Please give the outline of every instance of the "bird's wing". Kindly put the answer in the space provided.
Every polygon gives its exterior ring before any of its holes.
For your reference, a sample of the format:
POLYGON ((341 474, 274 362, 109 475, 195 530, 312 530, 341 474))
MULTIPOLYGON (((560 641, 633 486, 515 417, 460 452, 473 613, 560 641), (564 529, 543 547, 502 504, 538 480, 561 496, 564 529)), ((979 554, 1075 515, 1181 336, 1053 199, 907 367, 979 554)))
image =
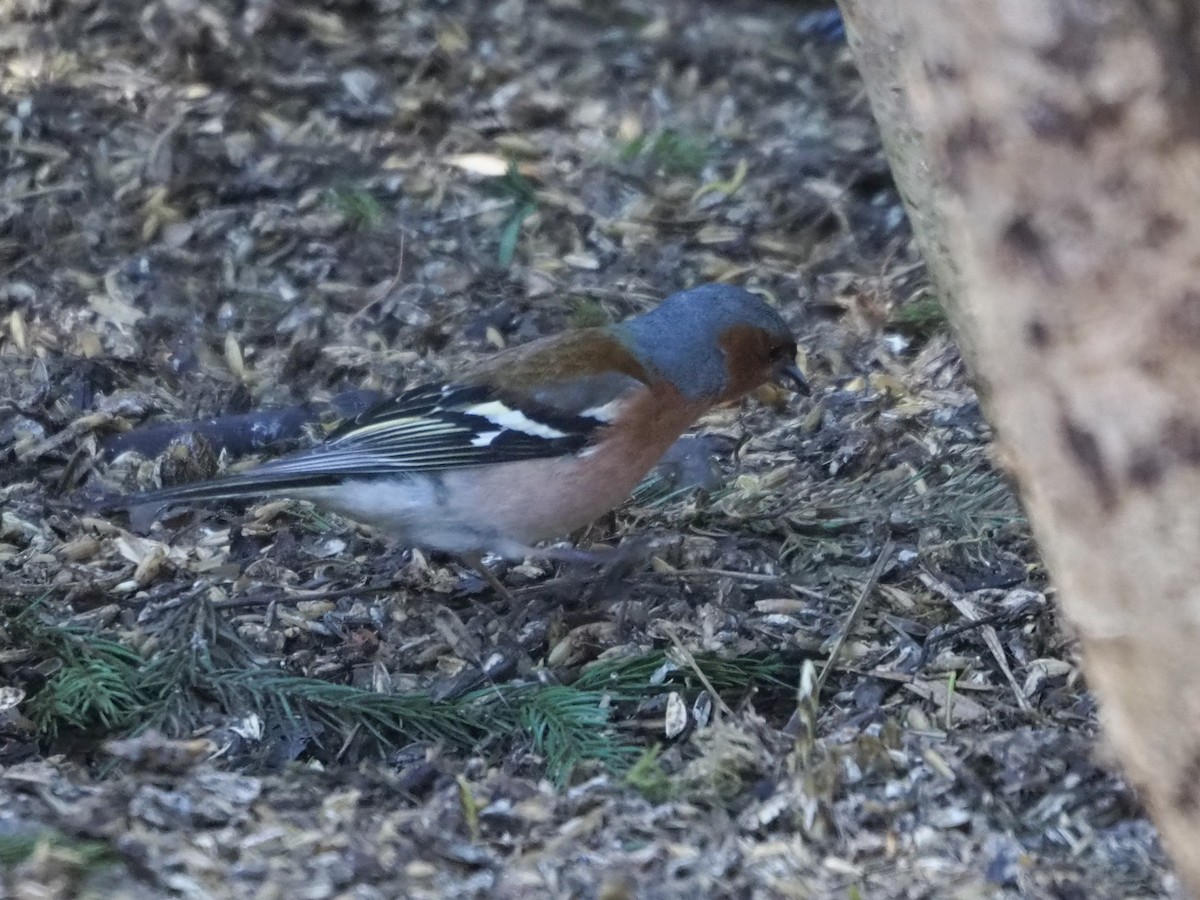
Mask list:
POLYGON ((319 449, 321 458, 367 458, 386 469, 418 471, 481 465, 560 455, 581 450, 608 420, 603 412, 593 406, 557 402, 555 392, 541 391, 532 396, 518 398, 481 383, 420 386, 374 407, 338 428, 319 449))
POLYGON ((584 450, 619 414, 625 401, 650 384, 651 376, 620 342, 605 329, 585 329, 549 337, 503 351, 451 384, 424 384, 376 405, 338 427, 323 443, 234 475, 174 486, 129 498, 133 502, 151 504, 188 500, 234 498, 268 494, 300 495, 350 479, 398 476, 566 455, 584 450))
POLYGON ((583 450, 602 428, 611 422, 622 398, 642 384, 635 379, 612 372, 570 379, 517 398, 506 391, 484 384, 422 385, 376 405, 338 427, 323 443, 233 475, 165 488, 131 498, 140 503, 229 498, 268 494, 285 494, 335 484, 348 478, 368 478, 443 470, 563 455, 583 450))

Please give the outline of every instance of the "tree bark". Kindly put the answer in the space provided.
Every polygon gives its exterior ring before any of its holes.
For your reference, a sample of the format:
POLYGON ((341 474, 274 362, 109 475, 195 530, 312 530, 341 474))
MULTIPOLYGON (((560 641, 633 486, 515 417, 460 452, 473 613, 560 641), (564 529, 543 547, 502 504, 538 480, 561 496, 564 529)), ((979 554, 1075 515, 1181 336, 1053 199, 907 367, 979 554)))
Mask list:
POLYGON ((1200 224, 1200 13, 1194 0, 840 0, 856 55, 904 198, 998 437, 1000 453, 1017 484, 1064 609, 1079 632, 1088 680, 1097 695, 1109 738, 1152 812, 1185 882, 1200 895, 1200 224))

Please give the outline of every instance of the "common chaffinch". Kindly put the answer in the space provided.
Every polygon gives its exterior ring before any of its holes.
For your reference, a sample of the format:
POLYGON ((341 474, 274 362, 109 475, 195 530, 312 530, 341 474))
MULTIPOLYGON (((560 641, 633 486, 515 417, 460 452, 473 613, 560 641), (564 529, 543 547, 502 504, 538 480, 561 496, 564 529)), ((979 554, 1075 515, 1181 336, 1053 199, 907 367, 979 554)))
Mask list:
POLYGON ((689 426, 712 406, 733 400, 769 381, 788 381, 807 394, 807 384, 795 361, 796 340, 780 315, 758 296, 737 287, 709 284, 671 295, 655 309, 613 325, 565 332, 502 351, 459 378, 416 386, 340 425, 323 443, 233 475, 151 491, 128 499, 135 505, 269 495, 299 498, 388 532, 409 545, 451 553, 477 566, 486 552, 512 558, 563 556, 534 544, 571 533, 619 505, 689 426))

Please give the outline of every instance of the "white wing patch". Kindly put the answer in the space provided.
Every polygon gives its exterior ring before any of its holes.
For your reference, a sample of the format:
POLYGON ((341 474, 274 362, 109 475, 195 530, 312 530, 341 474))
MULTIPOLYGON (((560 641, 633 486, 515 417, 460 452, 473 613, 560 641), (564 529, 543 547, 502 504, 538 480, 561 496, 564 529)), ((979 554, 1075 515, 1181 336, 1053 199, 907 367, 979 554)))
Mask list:
POLYGON ((492 442, 504 432, 502 429, 500 430, 490 431, 477 433, 471 440, 471 446, 480 447, 490 446, 492 442))
MULTIPOLYGON (((441 470, 564 455, 585 449, 604 422, 598 418, 581 416, 552 402, 537 401, 528 413, 515 403, 500 399, 491 389, 477 385, 456 386, 422 385, 372 408, 339 428, 320 447, 272 462, 270 474, 280 483, 304 480, 306 486, 347 478, 441 470)), ((590 401, 598 410, 609 398, 603 395, 590 401)))
POLYGON ((616 398, 606 403, 583 410, 579 415, 588 418, 607 424, 613 422, 618 416, 624 403, 624 398, 616 398))
POLYGON ((518 410, 513 409, 499 400, 494 400, 462 409, 463 413, 484 418, 503 429, 521 432, 528 435, 552 440, 567 437, 567 433, 532 419, 518 410))

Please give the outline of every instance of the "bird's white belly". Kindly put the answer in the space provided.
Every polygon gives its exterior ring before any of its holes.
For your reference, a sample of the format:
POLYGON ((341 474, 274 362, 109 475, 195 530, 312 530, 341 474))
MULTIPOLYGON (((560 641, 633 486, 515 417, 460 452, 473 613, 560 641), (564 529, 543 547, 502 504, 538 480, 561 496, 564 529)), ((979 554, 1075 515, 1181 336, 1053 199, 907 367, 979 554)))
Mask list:
POLYGON ((519 560, 531 554, 533 545, 544 540, 561 537, 585 525, 622 503, 645 472, 639 471, 614 472, 603 466, 582 465, 579 456, 569 456, 551 460, 531 460, 483 467, 458 469, 435 474, 414 473, 403 479, 349 480, 335 487, 314 488, 304 492, 306 498, 327 509, 381 530, 410 545, 462 555, 491 552, 519 560))

